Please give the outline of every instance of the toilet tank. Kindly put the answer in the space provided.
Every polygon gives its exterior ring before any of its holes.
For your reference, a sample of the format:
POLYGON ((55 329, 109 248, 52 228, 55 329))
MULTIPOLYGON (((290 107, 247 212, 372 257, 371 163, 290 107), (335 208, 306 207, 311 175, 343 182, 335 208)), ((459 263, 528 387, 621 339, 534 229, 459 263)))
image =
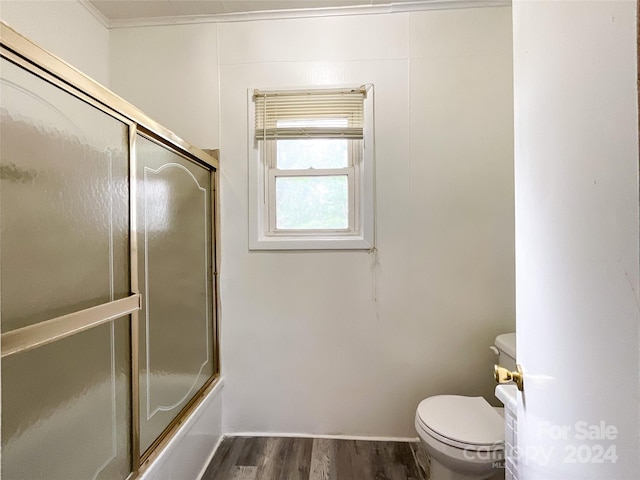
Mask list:
POLYGON ((498 356, 498 364, 510 371, 516 371, 516 333, 507 333, 496 336, 494 346, 492 349, 498 356))

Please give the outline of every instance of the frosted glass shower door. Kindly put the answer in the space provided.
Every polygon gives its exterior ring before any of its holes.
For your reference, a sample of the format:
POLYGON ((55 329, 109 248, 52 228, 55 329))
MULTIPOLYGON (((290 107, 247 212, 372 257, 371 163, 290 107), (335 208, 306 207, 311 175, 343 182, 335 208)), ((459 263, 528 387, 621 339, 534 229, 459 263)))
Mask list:
POLYGON ((211 231, 211 171, 142 136, 136 137, 136 173, 138 233, 138 281, 143 300, 143 307, 139 315, 140 321, 139 369, 140 375, 140 451, 145 452, 179 416, 181 412, 214 374, 213 309, 211 231))
POLYGON ((129 206, 128 125, 2 57, 0 64, 0 279, 2 347, 2 479, 11 480, 125 479, 132 470, 131 445, 131 407, 130 316, 125 313, 63 338, 52 336, 43 343, 21 341, 42 338, 51 322, 92 309, 118 304, 130 296, 129 273, 129 206), (13 351, 4 345, 18 345, 13 351))

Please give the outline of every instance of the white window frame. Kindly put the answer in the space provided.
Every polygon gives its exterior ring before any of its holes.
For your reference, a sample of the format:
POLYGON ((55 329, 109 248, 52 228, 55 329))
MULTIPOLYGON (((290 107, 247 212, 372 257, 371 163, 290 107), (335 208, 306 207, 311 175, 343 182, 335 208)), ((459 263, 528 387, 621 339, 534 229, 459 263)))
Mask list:
POLYGON ((364 102, 364 140, 349 140, 349 166, 345 168, 326 169, 285 170, 276 168, 276 140, 255 140, 255 103, 253 99, 254 88, 247 91, 248 110, 247 121, 248 132, 249 208, 249 250, 369 250, 374 247, 374 145, 373 86, 369 86, 364 102), (348 229, 332 230, 287 230, 275 228, 275 178, 286 176, 327 176, 330 175, 347 175, 349 184, 349 225, 348 229))
POLYGON ((277 140, 267 140, 265 144, 267 169, 265 189, 264 218, 268 218, 268 222, 265 226, 265 236, 315 236, 322 237, 336 235, 357 235, 359 230, 360 215, 357 207, 360 188, 360 176, 362 157, 362 140, 348 140, 348 166, 343 168, 321 169, 277 169, 277 140), (347 229, 314 229, 310 230, 296 229, 278 229, 276 225, 275 183, 277 177, 315 177, 346 176, 348 183, 348 210, 349 214, 347 229))

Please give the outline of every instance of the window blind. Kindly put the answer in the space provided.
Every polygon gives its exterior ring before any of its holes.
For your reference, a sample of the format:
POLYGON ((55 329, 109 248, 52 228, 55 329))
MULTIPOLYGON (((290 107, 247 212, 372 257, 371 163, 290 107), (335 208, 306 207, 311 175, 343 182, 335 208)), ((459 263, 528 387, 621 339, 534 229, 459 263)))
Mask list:
POLYGON ((314 138, 330 138, 363 139, 363 107, 366 91, 363 86, 351 89, 304 90, 298 91, 254 91, 255 111, 255 136, 257 140, 314 138))

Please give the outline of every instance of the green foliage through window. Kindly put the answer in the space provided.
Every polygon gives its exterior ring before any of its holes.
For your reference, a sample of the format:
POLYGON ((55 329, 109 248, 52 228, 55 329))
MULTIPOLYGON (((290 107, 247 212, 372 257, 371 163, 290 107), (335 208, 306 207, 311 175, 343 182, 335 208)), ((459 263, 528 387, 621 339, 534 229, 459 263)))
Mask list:
POLYGON ((345 174, 335 176, 312 176, 276 177, 276 229, 304 230, 323 229, 345 229, 349 227, 348 200, 348 178, 345 174))

